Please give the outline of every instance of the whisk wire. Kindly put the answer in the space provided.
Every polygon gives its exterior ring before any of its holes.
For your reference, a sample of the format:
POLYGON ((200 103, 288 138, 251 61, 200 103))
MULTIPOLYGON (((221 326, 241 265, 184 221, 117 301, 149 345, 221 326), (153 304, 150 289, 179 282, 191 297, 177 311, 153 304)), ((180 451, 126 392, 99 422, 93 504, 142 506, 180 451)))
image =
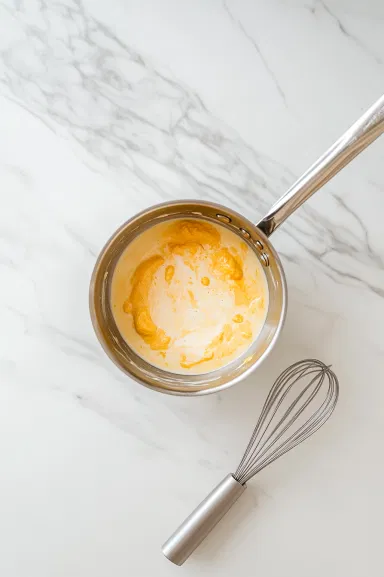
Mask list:
MULTIPOLYGON (((280 382, 285 376, 293 367, 294 365, 287 369, 279 376, 274 385, 270 391, 264 405, 259 417, 258 421, 252 434, 250 440, 240 463, 238 470, 240 470, 243 464, 248 456, 251 449, 253 448, 255 440, 265 421, 268 415, 267 406, 271 406, 272 407, 275 401, 276 393, 279 390, 280 382)), ((252 452, 252 454, 258 445, 257 443, 252 452)), ((265 430, 261 437, 262 439, 266 431, 265 430)))
MULTIPOLYGON (((268 430, 268 428, 285 398, 299 378, 307 371, 307 366, 301 371, 292 372, 293 376, 299 372, 299 376, 286 388, 286 390, 279 400, 277 395, 273 395, 275 386, 278 394, 282 389, 281 382, 281 377, 285 375, 287 371, 282 374, 276 382, 273 388, 271 397, 275 397, 269 406, 268 397, 262 412, 261 424, 263 424, 268 413, 267 406, 273 407, 274 402, 278 400, 277 404, 272 412, 269 421, 259 439, 255 444, 255 440, 261 429, 259 422, 255 429, 248 447, 253 446, 251 453, 249 453, 248 448, 238 469, 243 475, 248 471, 243 469, 243 461, 248 456, 249 468, 253 464, 249 459, 254 459, 256 456, 260 458, 275 444, 305 409, 317 393, 317 388, 311 395, 304 406, 295 414, 278 435, 273 438, 274 435, 279 428, 286 415, 278 422, 265 441, 261 443, 268 430), (268 446, 262 451, 266 444, 268 446), (272 438, 272 442, 268 443, 272 438)), ((312 385, 316 378, 316 376, 307 386, 286 411, 288 415, 299 402, 301 398, 312 385)), ((312 374, 315 371, 311 371, 306 374, 312 374)), ((322 380, 318 386, 321 386, 322 380)))
POLYGON ((253 476, 271 463, 306 439, 321 427, 333 412, 338 398, 339 388, 337 377, 330 368, 320 361, 311 359, 295 363, 284 371, 275 382, 266 400, 250 440, 234 476, 239 483, 244 484, 253 476), (284 437, 288 431, 314 402, 326 384, 328 384, 325 397, 318 408, 289 436, 284 437), (278 416, 289 394, 301 386, 298 393, 282 414, 278 416))
MULTIPOLYGON (((252 452, 250 457, 260 459, 271 449, 275 446, 278 441, 299 417, 301 414, 312 401, 314 399, 320 385, 318 385, 317 389, 315 389, 304 405, 300 408, 288 422, 279 433, 275 435, 282 423, 284 417, 280 420, 262 445, 260 447, 260 440, 252 452)), ((292 434, 283 444, 280 448, 281 450, 290 443, 305 427, 309 423, 309 418, 298 430, 297 432, 292 434)), ((292 408, 296 405, 313 381, 311 381, 310 385, 306 388, 300 396, 289 408, 286 414, 288 414, 292 408)), ((242 471, 243 474, 247 473, 249 468, 253 465, 251 460, 248 467, 242 471)), ((266 460, 260 462, 259 471, 261 466, 266 460)), ((263 436, 267 432, 264 431, 263 436)), ((267 463, 269 463, 268 459, 266 459, 267 463)))

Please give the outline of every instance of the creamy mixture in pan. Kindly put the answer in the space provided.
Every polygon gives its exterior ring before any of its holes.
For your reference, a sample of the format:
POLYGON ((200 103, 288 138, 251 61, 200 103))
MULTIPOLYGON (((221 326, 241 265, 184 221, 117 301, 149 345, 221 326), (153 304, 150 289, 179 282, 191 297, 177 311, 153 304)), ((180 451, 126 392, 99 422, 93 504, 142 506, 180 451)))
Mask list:
POLYGON ((268 295, 266 279, 261 266, 254 252, 240 237, 222 226, 196 219, 186 220, 177 219, 156 225, 144 232, 128 245, 117 263, 112 280, 111 303, 117 327, 126 341, 136 353, 150 363, 163 369, 177 373, 199 374, 221 368, 242 354, 257 337, 264 323, 268 306, 268 295))

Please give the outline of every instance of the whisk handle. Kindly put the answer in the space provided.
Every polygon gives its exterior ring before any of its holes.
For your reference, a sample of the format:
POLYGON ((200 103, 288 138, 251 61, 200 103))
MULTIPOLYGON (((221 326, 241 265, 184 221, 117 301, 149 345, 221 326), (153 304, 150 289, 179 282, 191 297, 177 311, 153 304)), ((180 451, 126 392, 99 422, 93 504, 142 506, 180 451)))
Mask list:
POLYGON ((163 545, 162 550, 163 554, 172 562, 177 565, 182 565, 233 505, 244 491, 247 486, 241 484, 229 473, 216 487, 198 506, 163 545))

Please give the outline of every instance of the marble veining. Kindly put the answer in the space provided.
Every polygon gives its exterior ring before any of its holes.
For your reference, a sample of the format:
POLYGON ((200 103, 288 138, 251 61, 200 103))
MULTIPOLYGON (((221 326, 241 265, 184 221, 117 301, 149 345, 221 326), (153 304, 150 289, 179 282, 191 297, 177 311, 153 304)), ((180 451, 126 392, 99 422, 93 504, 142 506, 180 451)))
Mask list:
POLYGON ((283 224, 272 238, 286 269, 290 300, 287 323, 276 349, 258 372, 244 383, 223 393, 200 399, 169 398, 140 387, 115 368, 96 341, 88 315, 88 281, 98 253, 109 236, 126 219, 151 204, 173 199, 198 197, 228 205, 255 221, 382 91, 384 52, 382 41, 383 5, 377 0, 365 3, 331 0, 253 2, 228 0, 185 4, 170 0, 96 0, 0 0, 0 301, 1 319, 0 374, 1 536, 4 549, 0 563, 0 574, 10 577, 166 576, 177 570, 161 557, 160 544, 192 508, 238 461, 267 390, 279 371, 300 358, 312 355, 332 364, 341 382, 341 401, 333 419, 319 435, 257 478, 241 504, 183 569, 186 575, 253 576, 255 566, 262 575, 324 576, 379 574, 383 471, 380 459, 384 395, 382 386, 384 302, 383 167, 384 139, 375 144, 283 224))

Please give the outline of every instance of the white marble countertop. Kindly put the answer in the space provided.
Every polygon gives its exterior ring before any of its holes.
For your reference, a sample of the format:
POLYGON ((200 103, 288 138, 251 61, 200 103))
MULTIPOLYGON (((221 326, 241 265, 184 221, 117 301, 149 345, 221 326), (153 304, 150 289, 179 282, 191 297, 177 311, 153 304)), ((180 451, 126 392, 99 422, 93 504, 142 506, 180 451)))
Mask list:
POLYGON ((272 238, 286 268, 291 303, 285 328, 275 351, 249 380, 221 394, 195 399, 167 397, 138 386, 118 371, 106 357, 94 336, 88 313, 88 282, 98 251, 119 224, 152 203, 176 198, 203 197, 229 205, 255 219, 383 92, 384 54, 382 1, 302 0, 219 0, 184 2, 173 0, 0 0, 0 304, 1 310, 0 385, 0 574, 5 577, 167 577, 173 575, 292 577, 382 576, 384 389, 383 385, 384 263, 384 138, 378 141, 288 220, 272 238), (314 438, 259 475, 227 518, 181 570, 161 555, 160 546, 174 528, 225 474, 235 467, 249 437, 264 396, 278 373, 291 362, 311 355, 333 364, 341 385, 341 397, 335 416, 314 438))

